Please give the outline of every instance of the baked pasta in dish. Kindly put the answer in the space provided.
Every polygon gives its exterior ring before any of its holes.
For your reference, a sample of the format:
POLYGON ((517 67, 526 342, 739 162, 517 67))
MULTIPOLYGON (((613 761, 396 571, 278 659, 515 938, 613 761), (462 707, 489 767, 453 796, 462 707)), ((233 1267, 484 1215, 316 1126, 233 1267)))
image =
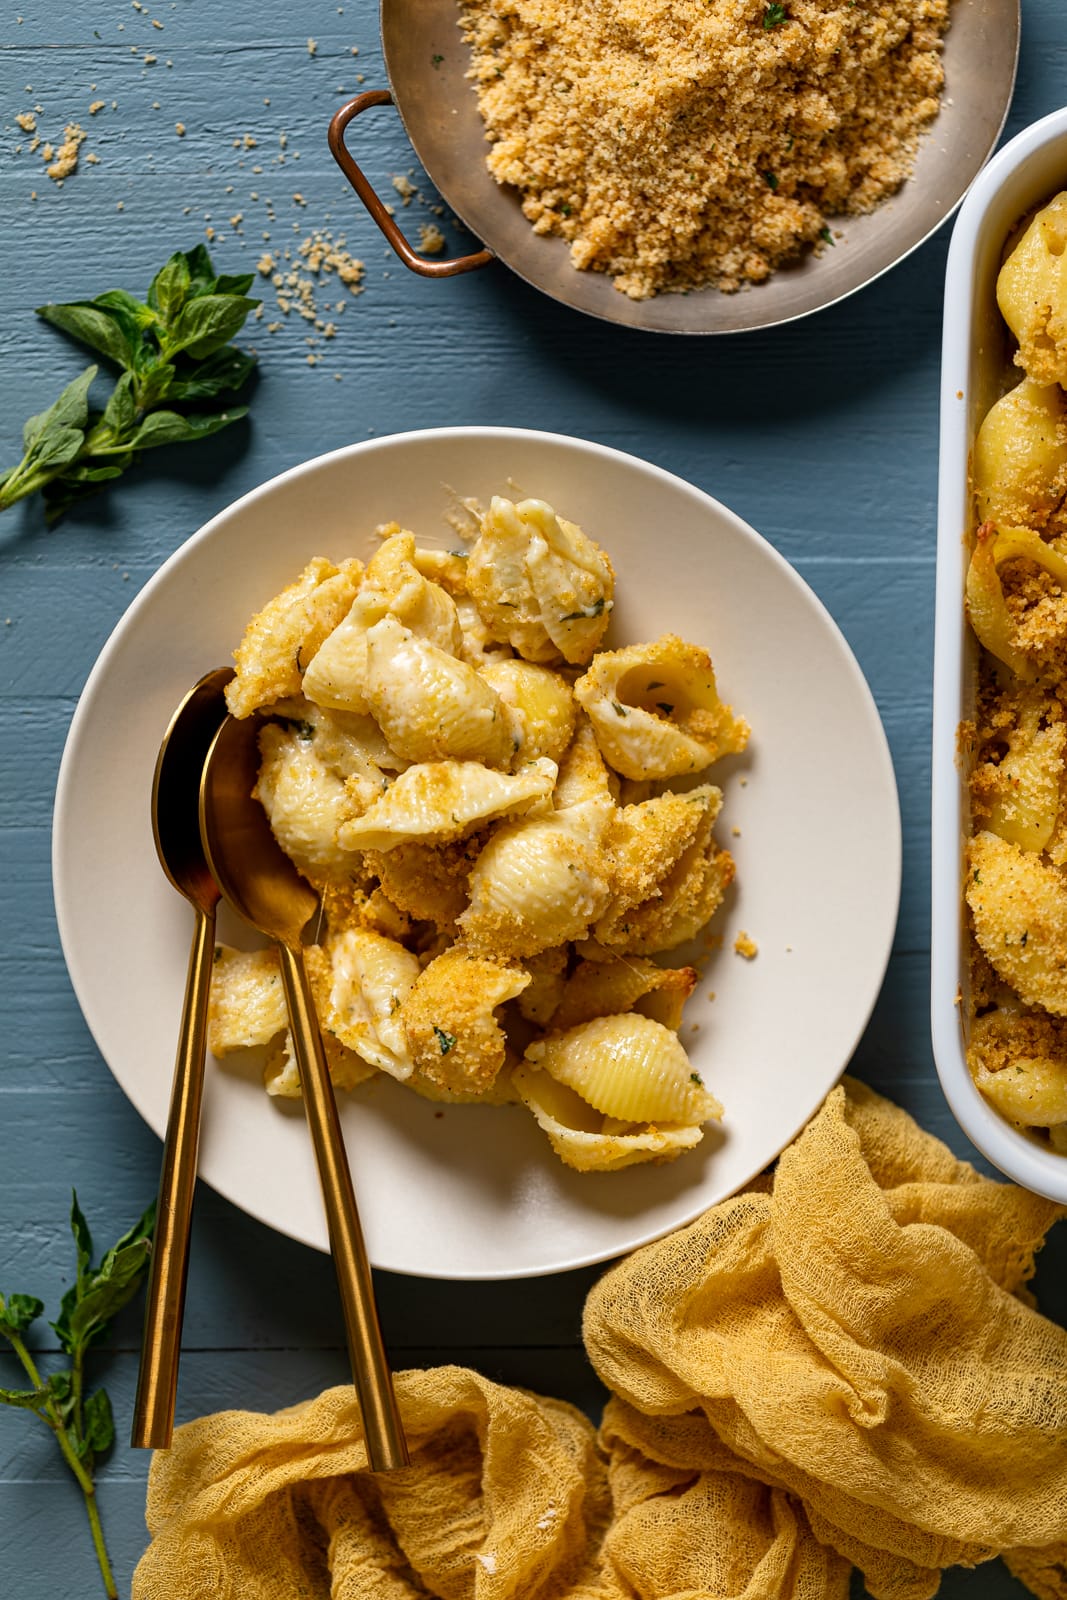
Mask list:
POLYGON ((973 937, 967 1056, 972 1076, 984 1096, 1007 1120, 1067 1156, 1067 530, 1067 193, 1062 193, 1033 215, 1006 256, 997 281, 997 302, 1015 343, 1013 385, 988 411, 977 433, 971 460, 976 526, 966 586, 967 616, 981 646, 975 722, 963 730, 970 763, 971 833, 967 853, 965 894, 973 937))
MULTIPOLYGON (((745 747, 750 729, 720 698, 708 653, 670 633, 650 643, 602 649, 614 604, 614 572, 603 550, 543 501, 492 499, 466 552, 422 550, 412 533, 390 524, 370 562, 314 560, 247 625, 227 698, 233 716, 260 718, 258 797, 283 848, 321 897, 323 914, 308 964, 333 1081, 345 1088, 383 1072, 433 1100, 523 1104, 564 1162, 578 1170, 607 1170, 676 1156, 700 1141, 704 1123, 723 1114, 677 1038, 684 1004, 697 979, 692 967, 662 967, 648 958, 691 940, 713 915, 733 877, 733 860, 713 837, 722 791, 702 777, 713 762, 745 747)), ((300 1094, 275 956, 219 948, 214 971, 209 1040, 214 1055, 265 1046, 267 1092, 288 1097, 300 1094)))

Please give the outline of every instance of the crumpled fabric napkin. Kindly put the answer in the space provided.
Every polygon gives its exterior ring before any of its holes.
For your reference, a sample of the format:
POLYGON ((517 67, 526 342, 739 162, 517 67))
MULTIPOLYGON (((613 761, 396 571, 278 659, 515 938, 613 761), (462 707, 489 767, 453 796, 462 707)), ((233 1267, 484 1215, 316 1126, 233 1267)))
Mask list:
POLYGON ((684 1229, 642 1249, 606 1273, 587 1298, 584 1329, 588 1355, 612 1393, 599 1434, 572 1406, 499 1385, 458 1367, 397 1374, 397 1391, 412 1451, 411 1468, 377 1478, 368 1472, 355 1402, 348 1386, 276 1415, 225 1412, 179 1428, 171 1451, 153 1457, 146 1510, 152 1541, 134 1576, 132 1600, 514 1600, 845 1600, 854 1564, 877 1600, 926 1600, 948 1565, 975 1565, 999 1554, 1041 1600, 1067 1600, 1067 1332, 1039 1315, 1025 1286, 1057 1207, 1025 1191, 981 1177, 889 1102, 846 1078, 769 1174, 684 1229))

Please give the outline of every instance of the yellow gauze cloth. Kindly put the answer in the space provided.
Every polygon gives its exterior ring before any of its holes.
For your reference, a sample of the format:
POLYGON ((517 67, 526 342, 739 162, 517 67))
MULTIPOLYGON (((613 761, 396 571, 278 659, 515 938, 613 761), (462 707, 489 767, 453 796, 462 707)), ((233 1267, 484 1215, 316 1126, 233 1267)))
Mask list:
POLYGON ((626 1600, 845 1600, 854 1563, 878 1600, 917 1600, 935 1593, 943 1566, 978 1563, 999 1553, 1042 1600, 1067 1600, 1067 1333, 1038 1315, 1025 1288, 1037 1249, 1059 1209, 1027 1192, 982 1178, 888 1102, 846 1079, 767 1178, 608 1272, 587 1299, 584 1336, 592 1362, 613 1392, 599 1435, 577 1410, 452 1367, 396 1375, 413 1465, 397 1474, 370 1475, 354 1398, 347 1385, 277 1415, 225 1412, 179 1428, 171 1451, 153 1457, 146 1514, 152 1541, 134 1575, 133 1600, 626 1600))
POLYGON ((869 1591, 881 1600, 916 1600, 936 1593, 942 1568, 1019 1550, 1012 1568, 1044 1596, 1067 1596, 1067 1331, 1038 1315, 1023 1284, 1032 1275, 1035 1251, 1061 1209, 1027 1191, 983 1178, 897 1108, 857 1082, 845 1080, 781 1159, 774 1175, 705 1213, 695 1224, 636 1253, 604 1277, 587 1298, 584 1330, 588 1354, 613 1394, 601 1433, 607 1451, 633 1453, 676 1473, 742 1476, 787 1492, 802 1506, 815 1537, 862 1569, 869 1591))

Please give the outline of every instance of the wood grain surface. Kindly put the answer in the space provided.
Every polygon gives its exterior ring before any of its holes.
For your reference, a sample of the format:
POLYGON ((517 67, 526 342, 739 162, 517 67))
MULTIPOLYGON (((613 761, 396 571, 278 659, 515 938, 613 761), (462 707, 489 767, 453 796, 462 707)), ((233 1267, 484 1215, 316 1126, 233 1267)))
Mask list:
MULTIPOLYGON (((319 293, 344 305, 334 338, 308 346, 316 331, 294 313, 280 316, 265 278, 266 313, 249 334, 262 359, 249 419, 196 449, 161 449, 119 485, 48 530, 38 505, 22 504, 0 521, 0 937, 3 941, 4 1047, 0 1055, 0 1288, 38 1293, 54 1308, 71 1270, 66 1215, 73 1184, 101 1242, 115 1238, 155 1193, 160 1147, 113 1082, 79 1015, 58 945, 50 889, 50 818, 56 775, 69 718, 95 656, 140 585, 191 532, 242 492, 313 454, 370 436, 446 423, 503 423, 577 434, 650 458, 717 496, 763 533, 813 586, 850 640, 875 694, 893 749, 905 826, 904 888, 899 927, 884 991, 852 1069, 902 1104, 960 1153, 976 1160, 937 1087, 928 1035, 928 783, 940 324, 947 228, 886 277, 837 307, 783 329, 719 340, 676 340, 594 323, 539 296, 500 266, 439 284, 415 279, 394 258, 333 165, 324 137, 331 112, 358 88, 385 85, 371 5, 174 3, 74 0, 62 11, 30 0, 0 34, 0 204, 5 215, 0 340, 2 462, 17 458, 21 424, 86 364, 80 351, 34 316, 33 307, 122 286, 141 293, 167 254, 213 232, 218 269, 235 273, 327 229, 366 264, 363 294, 319 293), (34 109, 43 139, 78 121, 88 131, 77 172, 57 187, 15 116, 34 109)), ((273 1409, 346 1376, 342 1332, 329 1264, 202 1190, 197 1205, 178 1419, 231 1405, 273 1409)), ((379 1277, 383 1323, 397 1366, 456 1361, 597 1410, 602 1396, 578 1342, 581 1307, 596 1269, 515 1284, 463 1285, 379 1277)), ((92 1597, 98 1583, 78 1493, 44 1428, 21 1414, 0 1408, 0 1593, 27 1600, 92 1597)), ((470 240, 442 217, 394 114, 384 109, 358 123, 359 154, 409 231, 435 220, 457 248, 470 240), (389 183, 408 174, 420 193, 404 208, 389 183)), ((1062 0, 1023 0, 1023 48, 1008 136, 1067 98, 1067 39, 1062 0)), ((102 1469, 102 1512, 123 1594, 146 1539, 143 1516, 148 1458, 120 1443, 102 1469)), ((140 1318, 129 1310, 93 1370, 112 1390, 121 1436, 128 1432, 140 1318)), ((1035 1286, 1044 1310, 1062 1320, 1067 1312, 1067 1228, 1052 1236, 1035 1286)), ((999 1564, 947 1574, 941 1594, 1004 1600, 1024 1592, 999 1564)), ((812 744, 835 737, 812 706, 812 744)), ((17 1382, 13 1363, 0 1357, 0 1383, 17 1382)))

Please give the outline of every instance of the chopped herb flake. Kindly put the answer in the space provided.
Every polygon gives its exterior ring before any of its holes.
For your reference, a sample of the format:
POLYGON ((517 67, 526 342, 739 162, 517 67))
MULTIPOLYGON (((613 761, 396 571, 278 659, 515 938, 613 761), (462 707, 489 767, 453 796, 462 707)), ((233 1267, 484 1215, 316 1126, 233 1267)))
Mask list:
MULTIPOLYGON (((561 617, 561 622, 568 622, 583 619, 591 619, 602 615, 606 603, 604 597, 601 597, 592 605, 561 617)), ((569 214, 569 207, 565 209, 565 214, 569 214)))
POLYGON ((779 180, 776 174, 770 171, 765 171, 763 176, 768 186, 773 192, 777 190, 779 186, 779 180))
POLYGON ((657 708, 662 711, 665 715, 669 716, 673 713, 674 707, 672 704, 664 702, 657 702, 657 708))
POLYGON ((457 1042, 456 1036, 434 1025, 433 1030, 439 1044, 441 1055, 447 1055, 457 1042))
POLYGON ((763 29, 769 31, 784 23, 787 19, 787 13, 785 5, 776 1, 775 3, 769 4, 766 9, 763 16, 763 29))
POLYGON ((820 238, 826 243, 834 247, 836 247, 832 232, 828 226, 823 226, 820 230, 820 238))
POLYGON ((431 58, 431 63, 435 70, 437 70, 445 59, 442 54, 434 54, 431 58))

